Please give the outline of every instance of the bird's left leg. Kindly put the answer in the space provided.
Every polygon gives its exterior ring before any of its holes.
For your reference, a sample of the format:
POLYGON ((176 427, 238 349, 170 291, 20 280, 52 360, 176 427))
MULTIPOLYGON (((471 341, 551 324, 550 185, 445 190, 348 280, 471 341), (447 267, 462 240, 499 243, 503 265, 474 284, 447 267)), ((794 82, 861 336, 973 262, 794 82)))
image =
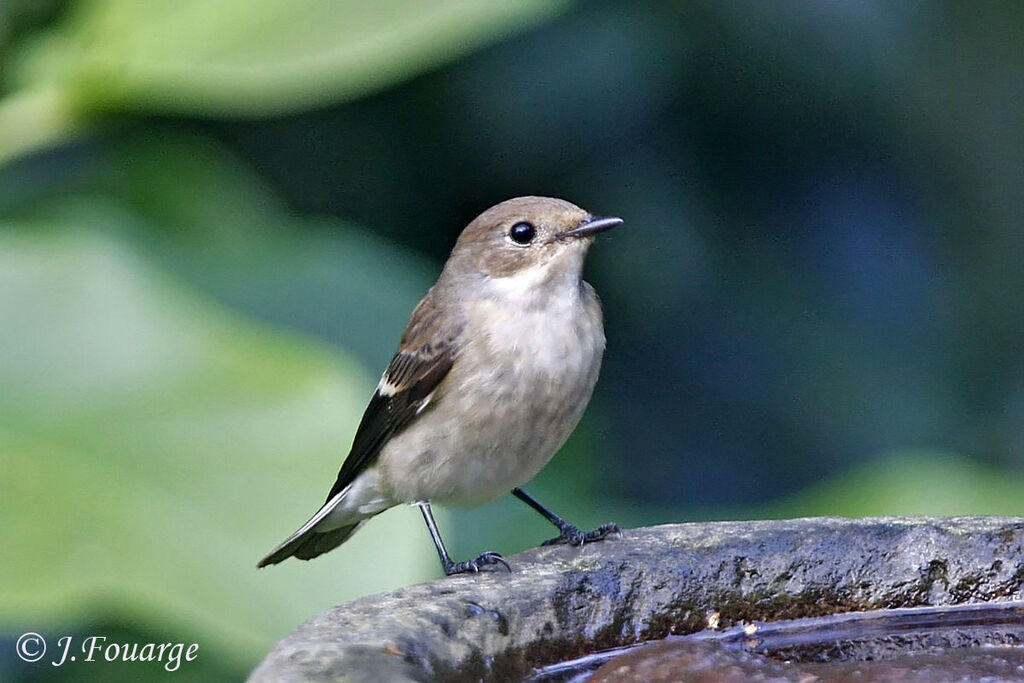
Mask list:
POLYGON ((583 544, 601 540, 613 533, 618 534, 620 530, 617 524, 613 523, 604 524, 592 531, 584 532, 566 521, 548 509, 520 488, 513 488, 512 493, 517 497, 539 513, 560 530, 560 536, 544 542, 544 546, 564 543, 574 546, 582 546, 583 544))

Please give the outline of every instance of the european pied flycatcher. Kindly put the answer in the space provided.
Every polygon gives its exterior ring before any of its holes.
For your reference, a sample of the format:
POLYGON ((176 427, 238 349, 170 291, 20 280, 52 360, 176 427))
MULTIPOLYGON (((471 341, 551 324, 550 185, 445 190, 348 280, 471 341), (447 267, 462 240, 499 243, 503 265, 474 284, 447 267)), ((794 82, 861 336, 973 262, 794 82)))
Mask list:
POLYGON ((486 551, 471 561, 455 562, 450 559, 431 514, 430 501, 477 506, 511 491, 560 529, 560 536, 547 542, 577 545, 602 539, 619 528, 608 523, 591 532, 580 532, 517 487, 532 479, 561 447, 576 426, 590 398, 598 376, 605 342, 600 301, 582 275, 583 262, 596 234, 621 225, 622 219, 595 217, 567 201, 542 197, 520 197, 503 202, 482 213, 463 230, 438 280, 414 310, 395 355, 383 375, 357 429, 350 452, 324 505, 298 530, 258 563, 260 568, 289 558, 310 559, 337 547, 376 514, 401 503, 418 503, 446 574, 478 571, 483 565, 506 564, 499 554, 486 551))

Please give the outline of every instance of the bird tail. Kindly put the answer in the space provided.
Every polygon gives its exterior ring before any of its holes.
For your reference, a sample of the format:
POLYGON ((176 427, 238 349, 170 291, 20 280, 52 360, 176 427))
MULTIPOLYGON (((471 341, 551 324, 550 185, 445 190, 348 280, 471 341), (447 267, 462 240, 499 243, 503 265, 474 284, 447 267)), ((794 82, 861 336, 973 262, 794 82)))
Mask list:
POLYGON ((314 558, 333 549, 345 541, 361 527, 368 520, 361 520, 355 524, 341 527, 322 532, 318 532, 311 529, 302 533, 296 532, 271 552, 258 563, 257 567, 260 568, 279 563, 292 556, 298 559, 307 560, 314 558))
POLYGON ((345 541, 361 527, 372 515, 356 518, 353 523, 322 530, 316 528, 322 520, 331 513, 344 497, 348 490, 347 488, 335 495, 304 524, 257 564, 257 569, 279 563, 292 556, 304 560, 309 560, 333 549, 345 541))

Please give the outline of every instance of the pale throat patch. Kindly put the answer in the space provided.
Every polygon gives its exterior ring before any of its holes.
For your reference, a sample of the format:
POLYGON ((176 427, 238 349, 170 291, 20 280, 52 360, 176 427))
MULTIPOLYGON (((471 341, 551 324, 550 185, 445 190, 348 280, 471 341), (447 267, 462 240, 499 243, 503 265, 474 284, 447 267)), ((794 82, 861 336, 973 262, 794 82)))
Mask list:
POLYGON ((574 250, 556 255, 553 260, 531 266, 510 276, 488 278, 486 286, 492 294, 499 297, 522 300, 542 294, 548 296, 557 291, 560 285, 575 289, 581 275, 583 258, 585 250, 574 250))

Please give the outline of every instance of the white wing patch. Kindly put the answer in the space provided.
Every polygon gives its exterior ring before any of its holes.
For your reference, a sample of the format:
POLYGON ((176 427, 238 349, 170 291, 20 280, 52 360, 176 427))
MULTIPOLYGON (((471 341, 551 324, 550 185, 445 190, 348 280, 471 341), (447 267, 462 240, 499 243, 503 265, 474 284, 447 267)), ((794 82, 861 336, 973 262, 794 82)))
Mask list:
POLYGON ((415 415, 418 415, 424 411, 430 403, 436 392, 432 392, 424 398, 419 406, 416 410, 415 415))
POLYGON ((377 386, 377 393, 383 397, 390 397, 395 395, 399 392, 399 387, 393 384, 388 381, 387 372, 382 377, 377 386))

